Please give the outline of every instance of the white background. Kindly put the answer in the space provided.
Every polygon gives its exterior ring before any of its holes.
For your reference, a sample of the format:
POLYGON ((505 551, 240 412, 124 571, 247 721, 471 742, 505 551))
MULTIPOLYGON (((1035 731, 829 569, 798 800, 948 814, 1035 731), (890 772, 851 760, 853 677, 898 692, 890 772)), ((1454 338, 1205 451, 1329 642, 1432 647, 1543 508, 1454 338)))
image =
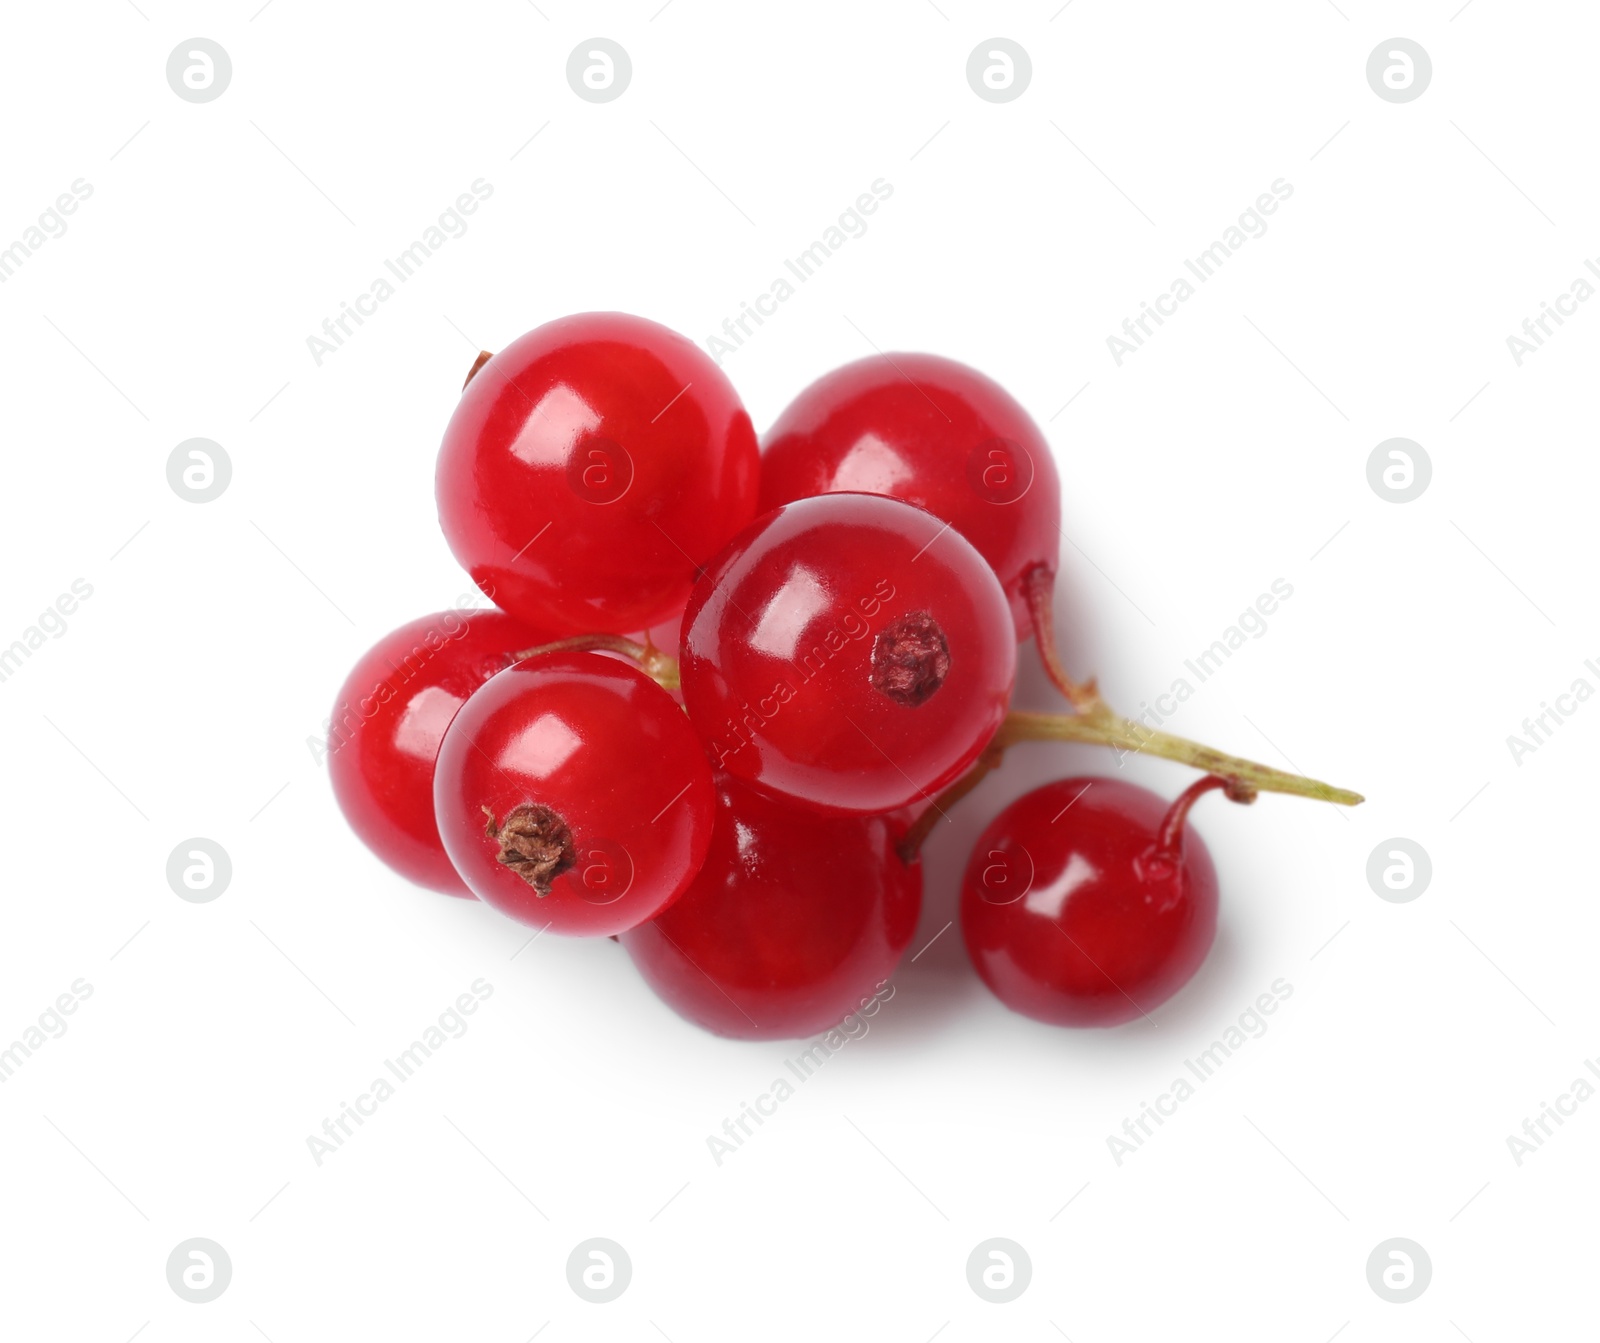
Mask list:
MULTIPOLYGON (((1598 1055, 1593 761, 1600 700, 1517 765, 1505 739, 1600 656, 1593 608, 1595 303, 1517 367, 1505 340, 1600 252, 1593 154, 1597 26, 1586 5, 1290 0, 1233 5, 895 0, 807 5, 489 0, 454 6, 104 0, 7 8, 0 60, 0 247, 81 176, 94 194, 0 289, 4 445, 0 645, 81 578, 94 594, 0 689, 6 889, 0 956, 0 1043, 19 1036, 78 977, 94 986, 67 1029, 1 1084, 0 1334, 21 1339, 672 1339, 1048 1339, 1497 1340, 1579 1336, 1590 1314, 1600 1100, 1586 1104, 1519 1168, 1505 1141, 1598 1055), (1279 577, 1295 595, 1168 726, 1367 793, 1354 813, 1282 797, 1195 813, 1224 883, 1219 944, 1193 985, 1145 1022, 1107 1033, 1057 1031, 1009 1014, 975 980, 953 927, 898 973, 895 998, 731 1158, 714 1165, 705 1138, 772 1084, 796 1045, 715 1040, 658 1005, 615 944, 538 940, 490 911, 407 887, 348 833, 310 749, 348 666, 384 632, 467 589, 434 523, 433 455, 472 355, 568 311, 625 308, 705 339, 881 176, 893 197, 725 366, 761 429, 811 377, 873 349, 934 349, 999 378, 1046 426, 1065 483, 1062 630, 1072 666, 1135 711, 1279 577), (495 988, 471 1025, 319 1168, 305 1141, 478 976, 495 988), (1293 198, 1143 349, 1117 367, 1105 339, 1280 177, 1293 198), (459 236, 319 368, 305 341, 480 176, 494 192, 459 236), (1279 977, 1294 987, 1272 1022, 1120 1167, 1106 1142, 1279 977), (633 84, 605 106, 579 100, 563 73, 574 45, 600 33, 631 53, 633 84), (588 1305, 567 1287, 566 1256, 591 1235, 626 1246, 634 1280, 614 1304, 588 1305), (200 34, 232 55, 232 86, 211 104, 180 101, 164 79, 169 51, 200 34), (1031 53, 1032 85, 1013 103, 983 102, 965 82, 967 54, 998 33, 1031 53), (1422 43, 1435 70, 1421 99, 1391 105, 1366 84, 1367 54, 1396 34, 1422 43), (1034 1280, 1013 1304, 989 1305, 967 1286, 966 1256, 993 1235, 1026 1247, 1034 1280), (234 1279, 211 1305, 180 1301, 164 1276, 171 1248, 197 1235, 226 1247, 234 1279), (168 853, 194 835, 227 849, 233 882, 213 904, 180 902, 164 878, 168 853), (1394 435, 1425 445, 1434 479, 1415 503, 1386 503, 1366 482, 1368 453, 1394 435), (225 446, 234 479, 215 503, 186 503, 166 483, 168 453, 195 435, 225 446), (1421 899, 1386 904, 1366 882, 1367 855, 1393 835, 1422 844, 1435 872, 1421 899), (1390 1305, 1367 1285, 1368 1253, 1396 1235, 1426 1248, 1434 1278, 1420 1300, 1390 1305)), ((953 917, 955 881, 980 824, 1028 786, 1114 758, 1025 746, 932 843, 920 949, 953 917)), ((1187 779, 1176 766, 1133 761, 1127 775, 1172 795, 1187 779)), ((1030 666, 1018 699, 1048 703, 1030 666)))

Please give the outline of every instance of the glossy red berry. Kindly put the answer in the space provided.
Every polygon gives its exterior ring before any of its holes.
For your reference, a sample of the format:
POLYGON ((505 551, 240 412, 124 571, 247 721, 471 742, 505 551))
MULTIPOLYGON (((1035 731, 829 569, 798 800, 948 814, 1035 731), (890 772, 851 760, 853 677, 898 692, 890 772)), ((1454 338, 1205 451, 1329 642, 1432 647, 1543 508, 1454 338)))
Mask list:
POLYGON ((682 710, 659 685, 632 666, 595 653, 558 653, 531 658, 494 677, 462 708, 446 733, 435 772, 434 803, 444 847, 466 883, 482 899, 513 918, 566 935, 611 935, 658 914, 682 893, 699 868, 710 840, 714 796, 710 769, 682 710))
POLYGON ((820 494, 851 490, 887 495, 919 505, 955 527, 989 561, 1007 593, 1019 636, 1032 629, 1023 577, 1037 566, 1054 575, 1060 544, 1060 485, 1051 452, 1036 424, 1018 402, 990 378, 958 362, 924 353, 868 357, 830 372, 802 391, 765 435, 761 474, 761 510, 820 494))
POLYGON ((685 895, 663 915, 622 935, 620 940, 654 991, 681 1016, 719 1035, 752 1039, 805 1037, 836 1027, 852 1012, 870 1013, 915 931, 921 901, 921 865, 903 863, 893 848, 897 830, 885 817, 822 816, 769 799, 724 776, 719 781, 715 828, 706 861, 685 895))
POLYGON ((513 654, 550 638, 498 611, 451 610, 420 618, 393 631, 360 658, 341 688, 328 729, 328 766, 335 797, 355 833, 384 863, 414 882, 440 892, 472 898, 443 850, 433 806, 434 764, 446 729, 464 702, 493 675, 511 665, 513 654))
POLYGON ((1153 792, 1118 780, 1080 777, 1054 782, 1024 795, 1001 813, 979 838, 966 870, 961 897, 961 925, 968 952, 985 983, 1010 1009, 1045 1022, 1073 1026, 1111 1026, 1144 1016, 1179 990, 1201 966, 1215 936, 1218 902, 1216 873, 1206 847, 1185 821, 1189 806, 1202 791, 1224 785, 1221 779, 1205 778, 1170 805, 1153 792))
POLYGON ((837 812, 884 813, 933 794, 960 775, 990 740, 1005 715, 1015 669, 1015 638, 1006 599, 992 570, 965 539, 930 514, 894 499, 864 494, 832 494, 788 504, 756 521, 715 560, 696 584, 685 615, 680 672, 685 705, 716 766, 771 793, 837 812))
POLYGON ((671 618, 682 606, 698 569, 754 516, 759 456, 751 423, 728 379, 694 343, 658 324, 622 313, 589 313, 556 320, 520 337, 472 375, 447 428, 437 464, 436 488, 440 520, 451 549, 483 591, 507 612, 563 634, 637 631, 671 618))

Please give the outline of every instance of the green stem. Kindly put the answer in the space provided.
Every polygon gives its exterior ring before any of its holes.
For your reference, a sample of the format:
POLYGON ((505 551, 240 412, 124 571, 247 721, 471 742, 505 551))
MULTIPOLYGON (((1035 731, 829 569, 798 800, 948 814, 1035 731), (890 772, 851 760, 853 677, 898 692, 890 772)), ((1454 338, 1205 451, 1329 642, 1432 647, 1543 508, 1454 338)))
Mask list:
POLYGON ((1283 793, 1352 807, 1365 800, 1360 794, 1231 755, 1143 725, 1118 715, 1097 698, 1093 706, 1079 713, 1064 715, 1017 711, 1008 714, 994 740, 1003 748, 1022 741, 1069 741, 1104 745, 1124 753, 1140 753, 1174 761, 1259 791, 1283 793))

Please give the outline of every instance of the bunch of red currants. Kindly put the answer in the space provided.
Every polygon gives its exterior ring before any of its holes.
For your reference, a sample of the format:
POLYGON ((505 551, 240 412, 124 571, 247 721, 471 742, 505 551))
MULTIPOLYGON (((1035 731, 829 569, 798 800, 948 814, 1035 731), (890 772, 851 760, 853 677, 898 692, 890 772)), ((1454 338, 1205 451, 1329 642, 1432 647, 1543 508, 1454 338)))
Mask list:
POLYGON ((1204 772, 1172 805, 1145 789, 1107 778, 1068 778, 1028 793, 999 815, 978 840, 963 880, 960 924, 981 978, 1011 1009, 1053 1024, 1110 1026, 1150 1012, 1194 975, 1215 937, 1216 870, 1186 819, 1194 799, 1213 787, 1242 802, 1267 789, 1351 804, 1357 795, 1221 753, 1122 718, 1062 666, 1051 623, 1061 500, 1054 462, 1040 431, 1014 398, 978 371, 932 355, 878 356, 840 368, 804 390, 773 425, 763 449, 731 383, 693 342, 655 323, 622 314, 582 314, 548 323, 473 366, 439 452, 436 485, 440 522, 453 552, 498 609, 443 612, 398 628, 361 658, 343 686, 329 732, 332 785, 348 821, 374 853, 409 879, 563 935, 617 937, 654 990, 679 1013, 718 1034, 750 1038, 809 1036, 837 1025, 889 979, 919 922, 922 840, 1018 741, 1085 741, 1177 759, 1204 772), (1019 643, 1032 638, 1068 710, 1050 715, 1009 709, 1019 643))

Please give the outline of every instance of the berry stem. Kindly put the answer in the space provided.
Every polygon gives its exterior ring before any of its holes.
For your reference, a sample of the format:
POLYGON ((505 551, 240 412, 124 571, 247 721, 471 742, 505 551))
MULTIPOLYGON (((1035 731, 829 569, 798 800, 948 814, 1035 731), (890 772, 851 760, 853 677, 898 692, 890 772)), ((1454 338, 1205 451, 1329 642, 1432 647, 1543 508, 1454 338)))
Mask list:
POLYGON ((1073 741, 1104 745, 1125 753, 1142 753, 1192 766, 1208 774, 1219 775, 1239 789, 1284 793, 1342 805, 1357 805, 1365 799, 1358 793, 1217 751, 1184 738, 1149 728, 1117 714, 1096 696, 1096 703, 1086 711, 1065 715, 1018 711, 1009 712, 994 740, 1003 748, 1021 741, 1073 741))
POLYGON ((1042 563, 1031 568, 1023 577, 1023 585, 1034 630, 1035 640, 1044 668, 1053 685, 1065 696, 1078 712, 1088 712, 1101 702, 1095 679, 1080 685, 1070 677, 1061 661, 1054 633, 1053 606, 1055 572, 1042 563))
POLYGON ((1241 803, 1252 803, 1256 797, 1255 789, 1240 785, 1234 780, 1211 774, 1191 784, 1172 804, 1163 820, 1156 844, 1156 851, 1174 862, 1182 861, 1183 833, 1189 811, 1197 799, 1213 789, 1224 788, 1231 800, 1241 803))
POLYGON ((492 352, 484 350, 479 353, 469 371, 462 385, 463 390, 492 357, 492 352))
POLYGON ((1012 712, 999 733, 1007 745, 1018 740, 1069 740, 1102 744, 1124 752, 1136 751, 1183 763, 1251 789, 1285 793, 1345 805, 1358 805, 1364 797, 1351 791, 1258 764, 1140 724, 1115 713, 1101 697, 1095 679, 1079 685, 1065 670, 1055 641, 1053 617, 1054 572, 1041 564, 1025 573, 1023 583, 1040 656, 1049 679, 1071 704, 1074 712, 1068 716, 1012 712))
POLYGON ((1259 791, 1277 792, 1345 805, 1357 805, 1365 799, 1359 794, 1222 753, 1164 733, 1155 732, 1117 716, 1102 703, 1088 713, 1066 715, 1011 711, 975 764, 928 805, 896 846, 904 862, 914 861, 926 839, 940 821, 948 819, 947 813, 999 766, 1006 750, 1022 741, 1075 741, 1106 745, 1124 752, 1144 752, 1208 771, 1178 797, 1165 817, 1157 850, 1176 856, 1189 807, 1203 794, 1220 786, 1234 802, 1252 803, 1259 791))
POLYGON ((1005 747, 992 745, 985 749, 971 768, 930 802, 895 846, 902 861, 908 866, 916 860, 923 844, 937 823, 948 818, 947 812, 978 786, 987 775, 999 767, 1003 759, 1005 747))
POLYGON ((572 651, 602 651, 618 653, 637 662, 642 670, 665 689, 674 691, 680 687, 679 669, 677 659, 663 652, 647 641, 644 645, 622 636, 603 634, 586 634, 567 638, 513 653, 513 662, 547 654, 572 651))

